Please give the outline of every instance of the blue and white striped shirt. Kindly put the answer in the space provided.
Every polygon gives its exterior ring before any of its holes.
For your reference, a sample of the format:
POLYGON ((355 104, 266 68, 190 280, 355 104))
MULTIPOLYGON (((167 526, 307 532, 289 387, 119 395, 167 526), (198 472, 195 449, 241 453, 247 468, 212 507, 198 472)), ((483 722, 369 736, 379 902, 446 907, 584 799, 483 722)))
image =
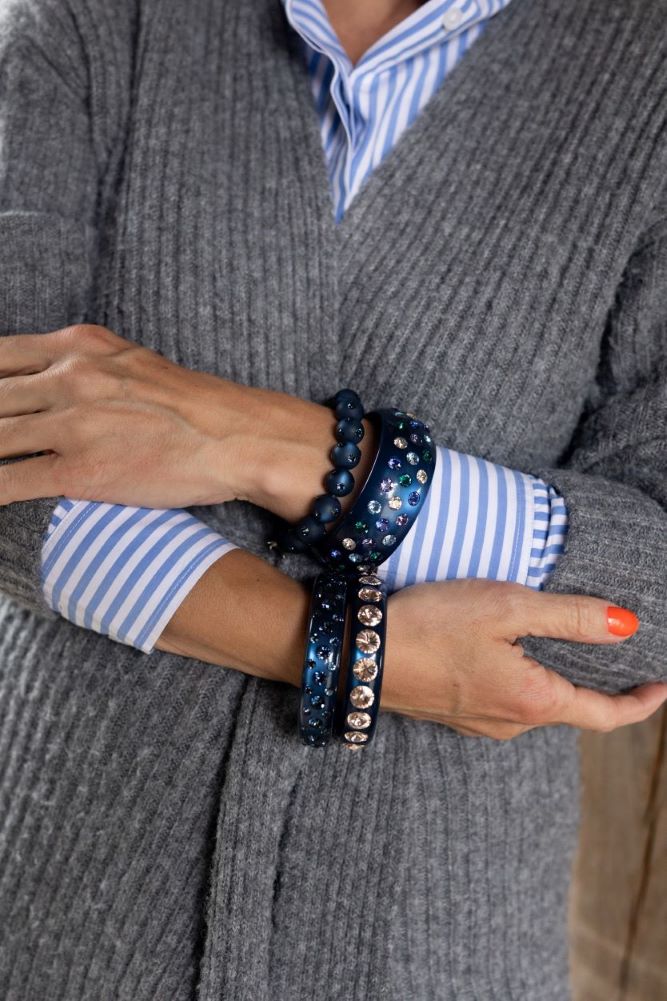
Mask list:
MULTIPOLYGON (((353 67, 332 29, 320 0, 282 0, 289 23, 300 35, 310 75, 328 167, 335 219, 340 219, 365 180, 410 124, 491 18, 510 0, 430 0, 375 43, 353 67)), ((64 499, 56 506, 43 546, 42 579, 48 605, 73 622, 149 653, 176 609, 209 566, 236 546, 181 509, 164 510, 64 499)), ((535 588, 541 587, 564 550, 568 511, 555 490, 537 478, 437 445, 435 473, 427 501, 409 535, 379 571, 391 590, 417 582, 472 577, 517 581, 535 588)))

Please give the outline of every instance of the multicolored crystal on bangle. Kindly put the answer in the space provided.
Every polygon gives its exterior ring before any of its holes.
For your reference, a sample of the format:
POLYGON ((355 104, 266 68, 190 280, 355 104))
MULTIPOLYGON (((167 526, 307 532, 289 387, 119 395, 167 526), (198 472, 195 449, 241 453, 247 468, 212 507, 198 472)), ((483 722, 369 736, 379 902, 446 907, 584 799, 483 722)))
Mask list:
POLYGON ((412 527, 424 503, 435 467, 435 461, 431 449, 426 447, 431 441, 428 427, 409 413, 393 409, 370 411, 365 417, 375 425, 378 435, 378 449, 372 468, 352 508, 324 534, 312 540, 311 549, 322 562, 344 572, 373 568, 381 564, 395 551, 412 527), (405 462, 411 468, 409 473, 404 467, 405 462))

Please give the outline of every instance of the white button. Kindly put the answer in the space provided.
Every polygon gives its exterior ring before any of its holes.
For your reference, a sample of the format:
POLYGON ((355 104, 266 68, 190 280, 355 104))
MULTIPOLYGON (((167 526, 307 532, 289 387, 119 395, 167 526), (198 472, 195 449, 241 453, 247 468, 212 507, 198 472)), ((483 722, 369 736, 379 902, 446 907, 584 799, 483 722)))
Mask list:
POLYGON ((450 8, 443 16, 443 26, 446 30, 450 30, 458 26, 462 21, 464 16, 461 10, 457 8, 450 8))

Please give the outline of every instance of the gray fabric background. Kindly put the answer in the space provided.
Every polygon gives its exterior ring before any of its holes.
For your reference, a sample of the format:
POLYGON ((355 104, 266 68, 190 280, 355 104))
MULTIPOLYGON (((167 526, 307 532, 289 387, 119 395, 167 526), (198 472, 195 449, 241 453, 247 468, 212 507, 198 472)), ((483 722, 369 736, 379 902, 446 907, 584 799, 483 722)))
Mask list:
MULTIPOLYGON (((368 407, 392 404, 419 412, 440 442, 544 477, 563 493, 571 515, 568 546, 548 590, 597 594, 638 611, 641 630, 618 648, 529 639, 525 649, 576 682, 611 691, 665 676, 667 221, 667 5, 661 0, 517 0, 497 15, 335 226, 309 82, 276 0, 0 0, 0 332, 44 331, 84 319, 103 323, 185 365, 318 400, 346 382, 360 391, 368 407)), ((372 753, 351 755, 335 744, 319 753, 300 745, 294 732, 298 690, 164 653, 145 655, 58 619, 45 606, 39 591, 39 548, 56 498, 0 507, 0 994, 7 1001, 313 1001, 565 1001, 569 997, 565 921, 568 878, 578 819, 577 732, 565 727, 541 728, 508 743, 460 736, 448 728, 384 713, 372 753)), ((265 556, 266 516, 246 503, 196 510, 235 542, 265 556)), ((286 571, 304 579, 314 567, 293 556, 286 571)))

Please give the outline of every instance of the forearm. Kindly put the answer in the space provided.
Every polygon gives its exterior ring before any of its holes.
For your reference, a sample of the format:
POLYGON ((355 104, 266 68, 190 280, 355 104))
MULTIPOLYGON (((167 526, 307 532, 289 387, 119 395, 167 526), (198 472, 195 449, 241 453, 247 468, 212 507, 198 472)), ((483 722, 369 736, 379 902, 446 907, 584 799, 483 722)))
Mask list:
POLYGON ((269 680, 300 685, 304 643, 310 595, 304 585, 285 575, 259 558, 241 549, 236 549, 213 564, 199 580, 169 622, 156 644, 158 649, 234 669, 269 680))

